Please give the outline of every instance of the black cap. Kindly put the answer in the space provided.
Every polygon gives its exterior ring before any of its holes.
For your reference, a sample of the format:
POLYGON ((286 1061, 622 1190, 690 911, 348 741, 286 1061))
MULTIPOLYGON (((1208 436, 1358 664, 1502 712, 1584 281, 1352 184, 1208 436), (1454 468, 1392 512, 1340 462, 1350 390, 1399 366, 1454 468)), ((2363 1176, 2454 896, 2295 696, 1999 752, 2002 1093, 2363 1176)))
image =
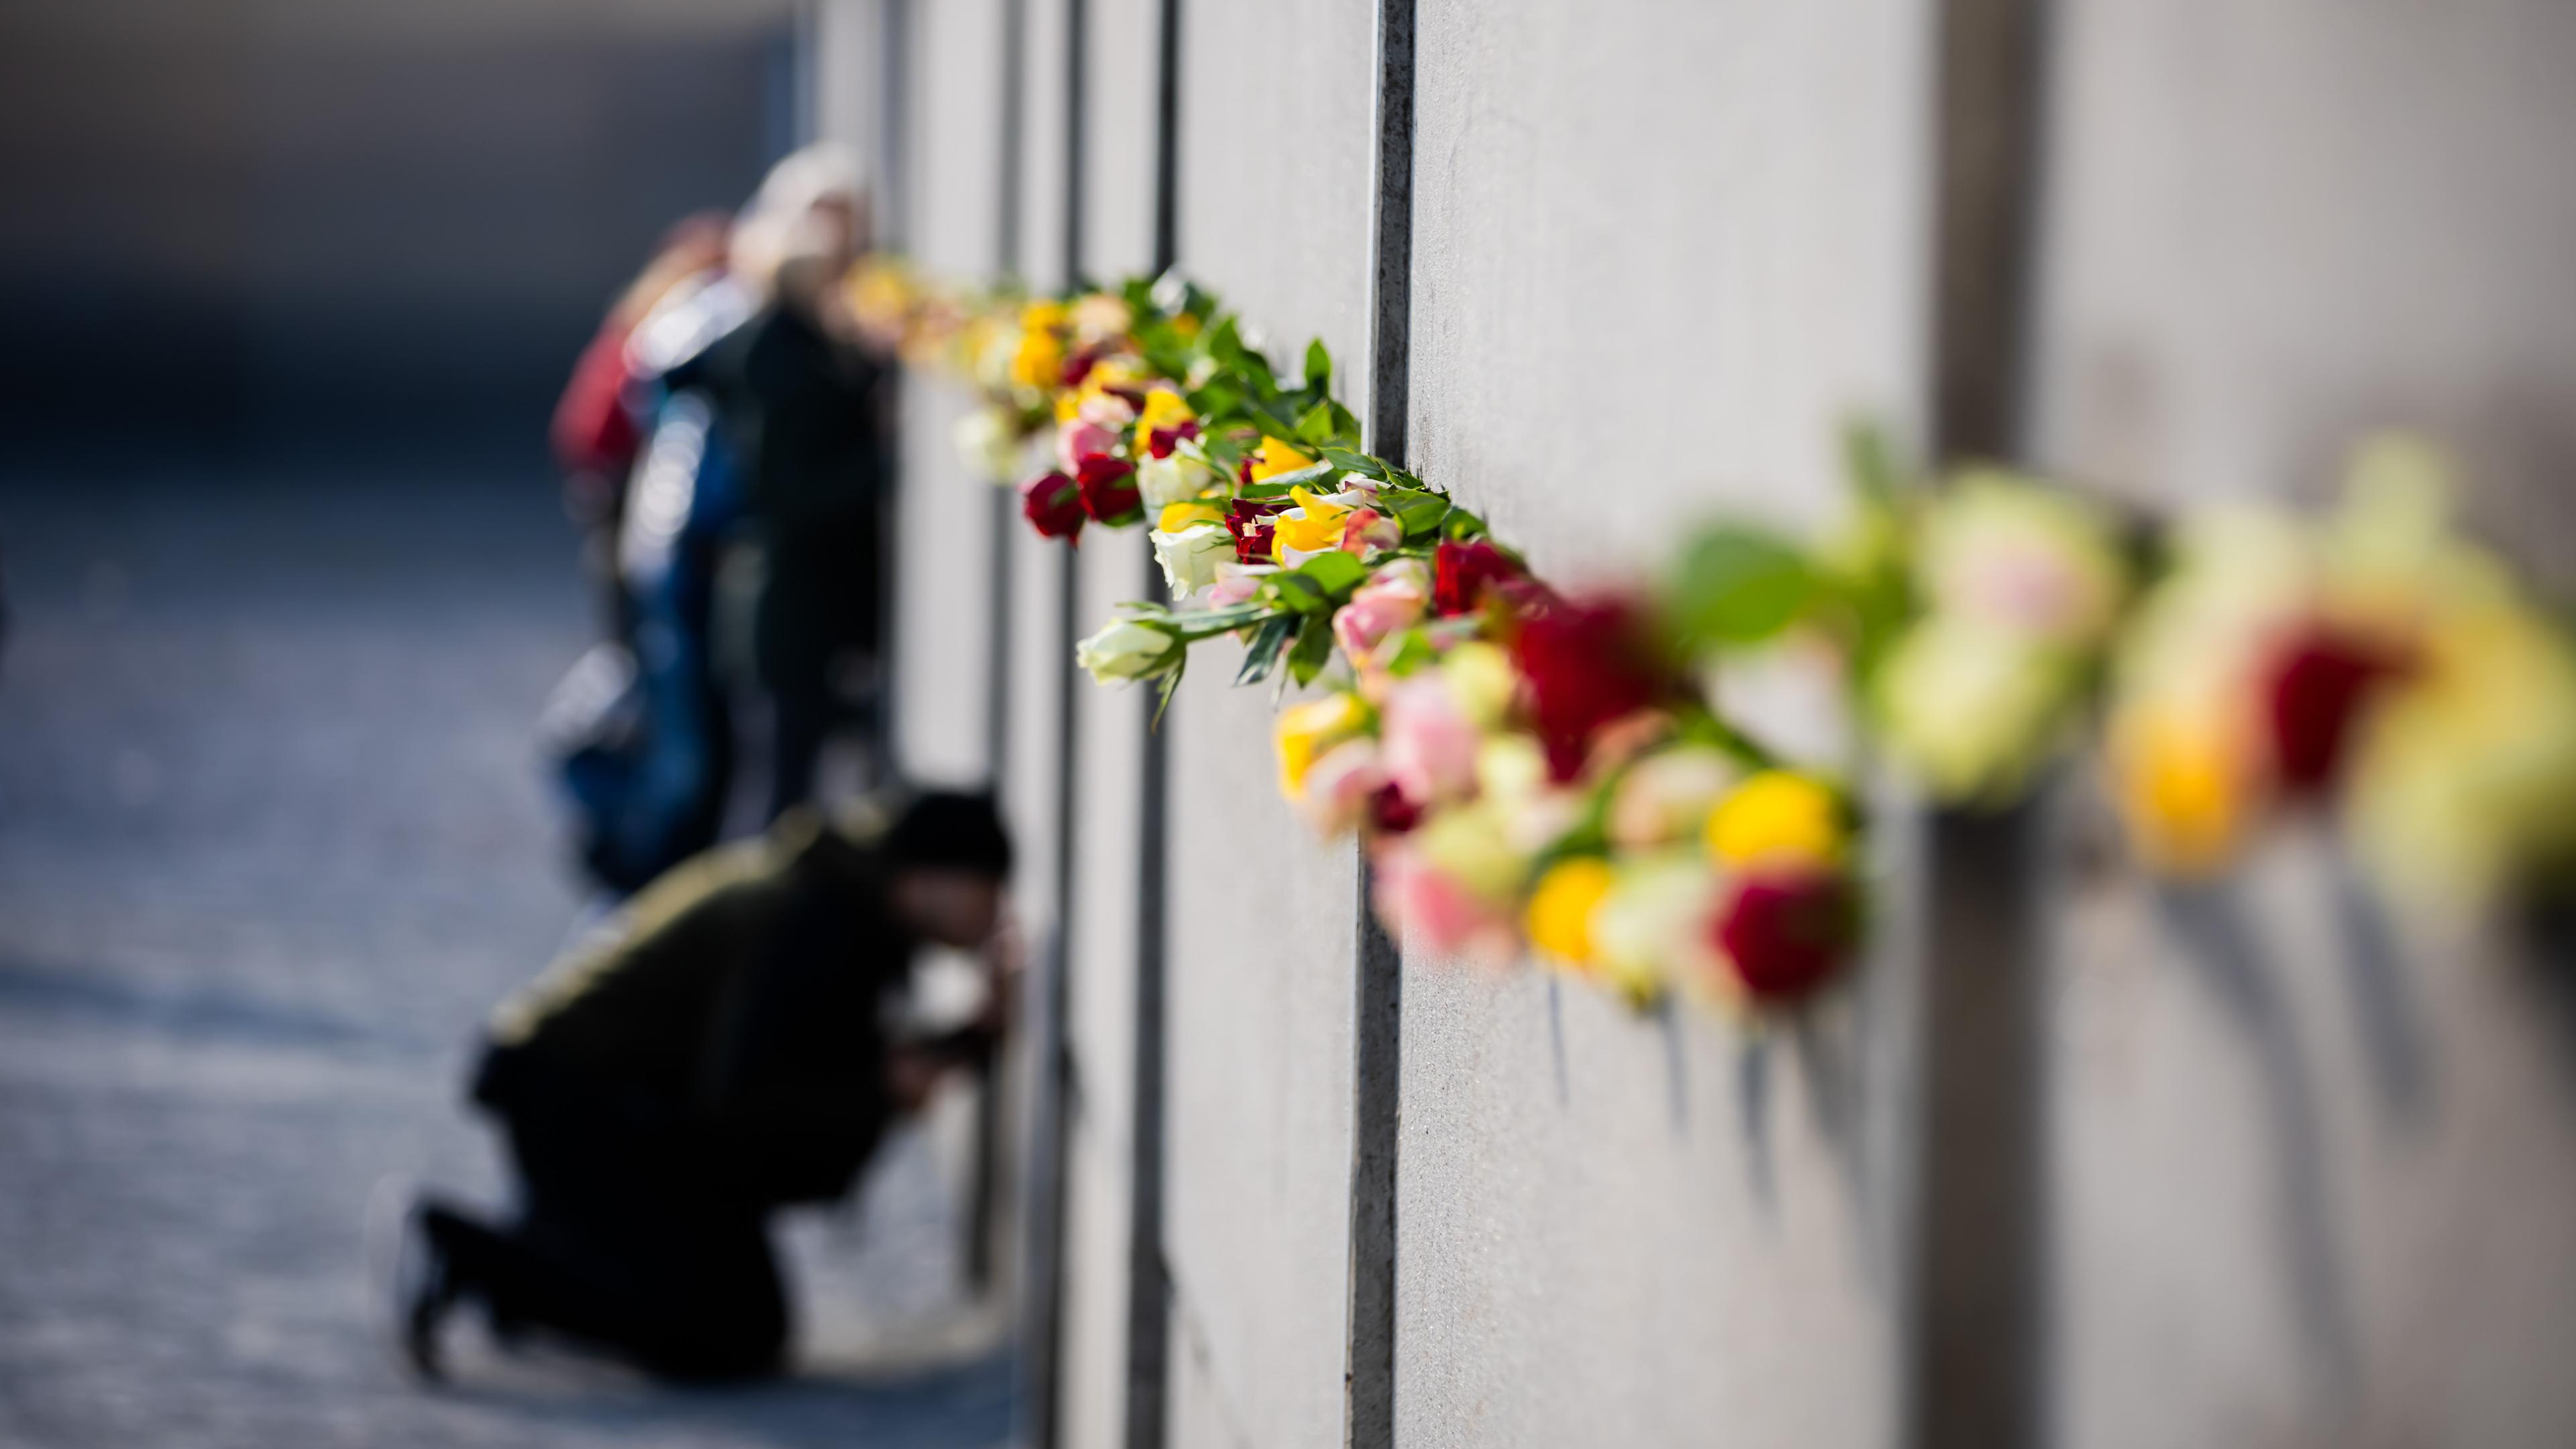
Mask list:
POLYGON ((884 857, 897 868, 959 869, 1003 879, 1011 873, 1013 854, 1009 837, 990 795, 928 790, 906 801, 883 840, 884 857))

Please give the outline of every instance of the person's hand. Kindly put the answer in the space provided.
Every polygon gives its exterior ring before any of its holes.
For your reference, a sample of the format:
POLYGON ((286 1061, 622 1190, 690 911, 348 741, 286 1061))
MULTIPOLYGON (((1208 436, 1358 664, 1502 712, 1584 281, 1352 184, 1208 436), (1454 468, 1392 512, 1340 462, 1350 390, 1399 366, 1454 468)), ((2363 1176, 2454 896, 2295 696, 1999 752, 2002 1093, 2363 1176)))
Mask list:
POLYGON ((1006 910, 982 950, 986 989, 984 1004, 975 1023, 1003 1035, 1016 1023, 1026 970, 1026 939, 1015 916, 1006 910))

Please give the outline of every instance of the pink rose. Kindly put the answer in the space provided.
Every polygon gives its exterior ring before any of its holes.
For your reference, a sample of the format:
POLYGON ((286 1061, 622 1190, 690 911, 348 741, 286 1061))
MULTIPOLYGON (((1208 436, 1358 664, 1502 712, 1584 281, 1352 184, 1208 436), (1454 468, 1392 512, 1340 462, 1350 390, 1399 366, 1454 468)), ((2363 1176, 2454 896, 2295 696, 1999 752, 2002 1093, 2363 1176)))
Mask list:
POLYGON ((1475 792, 1481 733, 1439 678, 1428 674, 1401 682, 1389 691, 1382 707, 1383 760, 1387 777, 1408 799, 1418 804, 1466 798, 1475 792))
POLYGON ((1247 602, 1258 594, 1264 577, 1277 570, 1272 566, 1221 562, 1216 565, 1214 582, 1209 585, 1203 597, 1209 609, 1220 609, 1247 602))
POLYGON ((1415 624, 1424 614, 1428 600, 1428 590, 1419 561, 1406 560, 1382 570, 1358 590, 1332 620, 1336 640, 1353 663, 1363 663, 1387 636, 1415 624))
POLYGON ((1118 429, 1090 419, 1079 417, 1060 426, 1057 433, 1057 457, 1061 470, 1069 474, 1077 472, 1084 457, 1111 453, 1118 443, 1118 429))
POLYGON ((1463 955, 1497 963, 1510 961, 1519 947, 1510 911, 1503 905, 1480 896, 1424 859, 1418 850, 1400 844, 1378 851, 1373 907, 1391 934, 1442 955, 1463 955))
POLYGON ((1402 528, 1398 520, 1363 505, 1355 509, 1346 519, 1341 544, 1343 551, 1365 558, 1373 552, 1396 547, 1403 542, 1402 528))

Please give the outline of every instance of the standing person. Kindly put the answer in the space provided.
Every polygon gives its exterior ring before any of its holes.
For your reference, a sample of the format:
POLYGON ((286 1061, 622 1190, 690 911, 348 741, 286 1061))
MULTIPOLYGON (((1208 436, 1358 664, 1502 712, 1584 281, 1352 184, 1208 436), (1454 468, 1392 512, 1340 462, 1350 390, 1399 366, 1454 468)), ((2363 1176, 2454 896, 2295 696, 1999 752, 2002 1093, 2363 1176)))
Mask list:
POLYGON ((918 1109, 945 1070, 986 1059, 1002 1027, 1010 964, 996 934, 1012 848, 988 797, 922 794, 880 829, 836 830, 800 810, 763 838, 720 848, 673 871, 497 1013, 472 1093, 504 1129, 524 1192, 522 1217, 505 1227, 425 1198, 412 1211, 397 1324, 409 1359, 426 1378, 441 1377, 440 1326, 458 1302, 478 1301, 502 1337, 542 1327, 671 1379, 719 1379, 769 1374, 783 1366, 790 1315, 765 1223, 776 1207, 845 1195, 895 1115, 918 1109), (928 944, 986 951, 994 988, 983 1020, 960 1032, 920 1043, 891 1042, 882 1024, 883 998, 907 981, 915 951, 928 944))
POLYGON ((574 803, 582 861, 602 886, 622 897, 718 839, 734 770, 731 706, 717 667, 716 625, 719 565, 742 513, 740 468, 710 392, 690 381, 709 349, 753 318, 760 298, 722 266, 708 266, 671 283, 623 340, 621 406, 641 420, 642 430, 609 534, 618 637, 591 650, 560 685, 539 726, 574 803))
POLYGON ((563 477, 566 510, 584 531, 584 563, 600 595, 604 637, 626 641, 632 609, 617 570, 617 542, 629 478, 643 440, 639 383, 629 355, 629 339, 652 311, 684 284, 696 283, 723 266, 727 256, 730 222, 723 212, 692 214, 669 229, 650 260, 608 310, 597 333, 581 353, 551 419, 550 442, 563 477))
MULTIPOLYGON (((747 474, 746 505, 765 549, 766 572, 755 620, 756 666, 774 712, 771 818, 812 797, 821 748, 882 671, 886 557, 883 532, 890 366, 866 347, 839 285, 867 241, 868 211, 856 166, 841 148, 818 144, 780 161, 735 226, 733 271, 763 299, 752 322, 710 347, 689 378, 712 393, 747 474)), ((872 764, 883 765, 883 741, 867 727, 872 764)))

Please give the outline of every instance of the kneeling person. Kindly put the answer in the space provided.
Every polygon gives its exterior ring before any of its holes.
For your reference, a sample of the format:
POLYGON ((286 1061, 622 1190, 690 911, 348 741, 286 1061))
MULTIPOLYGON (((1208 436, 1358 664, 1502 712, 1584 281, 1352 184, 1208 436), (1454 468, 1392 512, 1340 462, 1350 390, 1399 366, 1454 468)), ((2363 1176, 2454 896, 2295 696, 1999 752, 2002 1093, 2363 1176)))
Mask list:
POLYGON ((479 1300, 503 1335, 543 1326, 673 1378, 727 1378, 772 1373, 783 1365, 790 1319, 765 1220, 776 1207, 845 1195, 896 1113, 918 1106, 943 1069, 983 1060, 997 1035, 1006 990, 998 978, 985 1019, 950 1037, 905 1045, 887 1040, 882 997, 907 982, 914 952, 925 944, 976 950, 993 942, 1012 852, 988 799, 935 792, 915 798, 885 827, 845 832, 798 811, 760 839, 718 849, 674 869, 497 1013, 472 1095, 506 1133, 523 1191, 520 1221, 500 1227, 426 1199, 414 1209, 401 1330, 414 1366, 438 1377, 440 1322, 459 1300, 479 1300))

